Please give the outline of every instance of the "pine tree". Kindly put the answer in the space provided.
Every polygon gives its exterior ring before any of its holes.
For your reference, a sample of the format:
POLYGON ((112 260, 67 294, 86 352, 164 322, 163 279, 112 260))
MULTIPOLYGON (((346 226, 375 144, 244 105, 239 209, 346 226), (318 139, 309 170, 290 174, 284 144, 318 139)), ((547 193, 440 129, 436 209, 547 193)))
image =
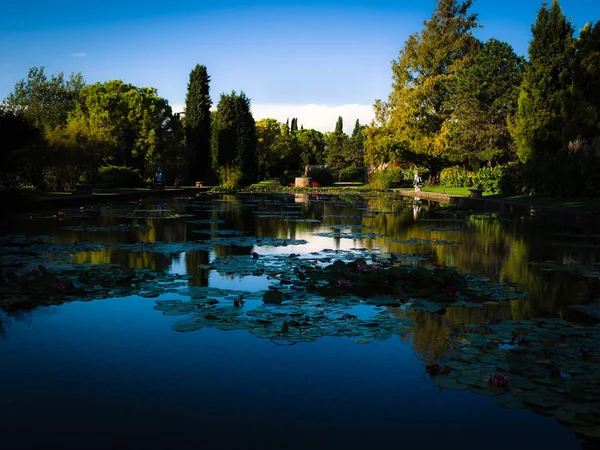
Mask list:
POLYGON ((560 150, 564 143, 562 134, 567 118, 567 109, 569 102, 569 94, 572 84, 571 66, 574 54, 573 35, 573 27, 564 15, 557 0, 553 0, 551 7, 548 9, 545 3, 538 12, 536 21, 532 28, 533 37, 529 47, 529 61, 520 91, 517 114, 511 126, 511 133, 517 145, 517 153, 522 162, 551 156, 560 150))
POLYGON ((211 160, 211 116, 210 109, 212 102, 209 93, 209 87, 210 77, 207 73, 207 68, 203 65, 196 65, 196 67, 191 71, 188 86, 185 103, 185 114, 184 118, 187 150, 189 159, 189 181, 200 180, 205 180, 210 176, 211 160))
POLYGON ((298 118, 292 118, 291 127, 290 132, 293 133, 297 131, 298 130, 297 119, 298 118))
POLYGON ((516 114, 520 87, 524 70, 524 58, 517 56, 509 44, 491 38, 484 45, 471 64, 458 72, 450 84, 451 98, 453 110, 452 120, 448 122, 449 135, 451 143, 450 160, 476 168, 485 162, 498 163, 515 159, 514 142, 508 130, 507 123, 508 119, 516 114))

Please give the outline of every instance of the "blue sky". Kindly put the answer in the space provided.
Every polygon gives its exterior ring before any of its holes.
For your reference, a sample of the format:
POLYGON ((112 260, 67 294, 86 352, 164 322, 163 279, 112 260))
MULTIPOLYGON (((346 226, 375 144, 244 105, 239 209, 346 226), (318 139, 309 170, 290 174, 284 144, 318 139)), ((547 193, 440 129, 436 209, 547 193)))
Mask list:
MULTIPOLYGON (((358 117, 363 122, 370 120, 373 99, 386 97, 391 89, 390 61, 396 57, 408 35, 421 30, 423 21, 429 18, 435 4, 434 0, 293 1, 235 1, 231 0, 166 2, 153 0, 87 2, 66 0, 59 3, 35 0, 24 4, 13 2, 3 6, 3 18, 0 30, 0 98, 5 98, 18 80, 25 78, 30 66, 45 66, 48 73, 81 72, 88 83, 118 79, 140 86, 152 86, 178 110, 183 105, 190 71, 197 63, 206 65, 211 76, 211 96, 216 103, 219 93, 242 89, 251 98, 255 119, 268 116, 283 120, 287 117, 299 117, 299 123, 325 131, 333 128, 338 115, 342 115, 348 130, 358 117)), ((484 28, 475 32, 480 39, 495 37, 511 44, 519 54, 526 54, 531 25, 542 2, 537 0, 477 0, 472 7, 484 28)), ((595 0, 561 0, 561 6, 578 30, 585 22, 600 20, 600 2, 595 0)))

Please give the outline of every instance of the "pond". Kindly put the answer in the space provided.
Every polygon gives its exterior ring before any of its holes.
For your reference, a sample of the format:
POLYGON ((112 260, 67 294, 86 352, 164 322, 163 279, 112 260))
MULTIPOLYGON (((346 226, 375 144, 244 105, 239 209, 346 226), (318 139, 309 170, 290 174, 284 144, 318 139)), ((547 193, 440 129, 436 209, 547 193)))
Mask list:
POLYGON ((600 329, 599 325, 600 235, 568 223, 548 226, 520 218, 464 210, 397 197, 306 194, 206 195, 192 198, 152 199, 27 214, 10 221, 0 239, 0 381, 2 448, 274 448, 440 448, 449 449, 592 448, 600 437, 600 329))

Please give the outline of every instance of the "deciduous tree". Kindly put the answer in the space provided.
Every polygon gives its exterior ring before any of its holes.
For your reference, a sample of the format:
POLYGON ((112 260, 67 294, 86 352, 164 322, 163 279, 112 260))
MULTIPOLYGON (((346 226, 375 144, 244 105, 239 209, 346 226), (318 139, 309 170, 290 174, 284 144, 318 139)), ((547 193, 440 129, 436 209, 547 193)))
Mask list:
POLYGON ((424 30, 410 36, 401 50, 398 59, 392 62, 393 80, 393 89, 388 102, 390 119, 387 123, 404 154, 404 158, 426 166, 430 172, 429 184, 433 184, 440 170, 447 164, 449 144, 445 124, 451 117, 453 111, 448 82, 458 71, 469 63, 479 47, 479 43, 472 35, 472 31, 477 25, 477 15, 468 12, 473 0, 437 0, 435 9, 430 19, 424 22, 424 30))
POLYGON ((67 81, 61 71, 58 75, 52 75, 48 79, 44 66, 38 68, 34 67, 30 68, 27 79, 23 79, 16 83, 14 90, 4 101, 5 109, 18 113, 22 113, 24 117, 41 130, 54 128, 65 124, 69 112, 73 110, 80 91, 85 87, 85 81, 80 73, 70 75, 67 81))
POLYGON ((155 164, 181 160, 178 156, 182 151, 182 129, 178 118, 174 117, 171 108, 166 100, 158 96, 155 88, 139 88, 130 84, 126 84, 119 80, 113 80, 103 83, 98 83, 88 86, 82 90, 75 109, 69 116, 69 125, 78 124, 79 129, 86 130, 89 139, 101 144, 104 162, 118 165, 131 166, 149 174, 154 172, 155 164))

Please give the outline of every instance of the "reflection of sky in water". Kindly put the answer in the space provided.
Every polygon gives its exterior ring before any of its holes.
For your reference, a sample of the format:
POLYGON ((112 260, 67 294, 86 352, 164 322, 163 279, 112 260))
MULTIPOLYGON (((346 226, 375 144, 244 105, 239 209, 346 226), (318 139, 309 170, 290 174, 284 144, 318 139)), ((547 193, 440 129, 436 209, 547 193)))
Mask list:
MULTIPOLYGON (((308 244, 300 245, 290 245, 277 247, 261 246, 254 246, 253 251, 265 254, 287 254, 292 253, 301 254, 305 254, 313 252, 319 252, 324 249, 343 250, 349 250, 353 248, 362 247, 367 240, 357 240, 345 238, 341 239, 319 236, 313 236, 313 231, 298 231, 295 236, 295 240, 306 240, 308 244)), ((314 230, 314 233, 319 232, 330 232, 333 230, 320 227, 314 230)))
POLYGON ((168 270, 167 272, 173 274, 185 274, 187 273, 187 269, 185 263, 185 252, 181 252, 177 257, 173 259, 171 265, 168 270))
POLYGON ((241 277, 233 275, 221 275, 215 270, 211 270, 209 277, 209 286, 214 288, 240 290, 244 291, 255 292, 263 290, 267 290, 269 285, 273 283, 272 281, 268 280, 266 275, 260 276, 249 276, 241 277))

